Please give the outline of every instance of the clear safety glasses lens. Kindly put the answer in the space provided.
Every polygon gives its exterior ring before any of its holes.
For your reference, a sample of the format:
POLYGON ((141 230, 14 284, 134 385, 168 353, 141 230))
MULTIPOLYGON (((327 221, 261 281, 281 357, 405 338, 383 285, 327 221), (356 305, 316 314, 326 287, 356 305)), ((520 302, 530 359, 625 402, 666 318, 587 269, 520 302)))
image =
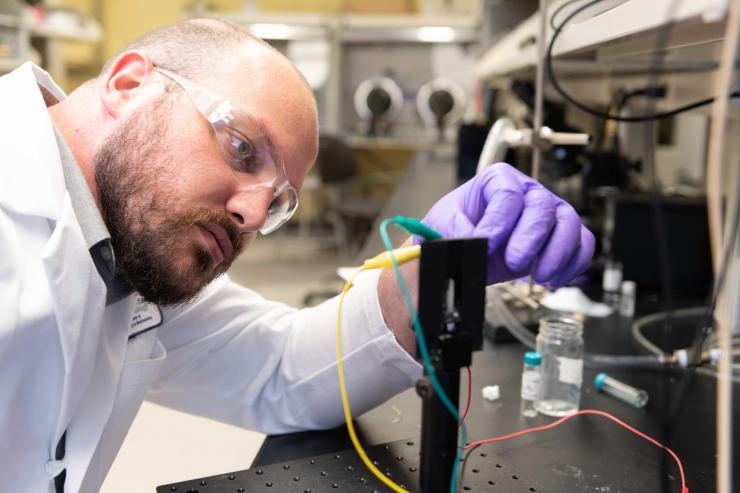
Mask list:
POLYGON ((255 188, 264 185, 281 185, 283 180, 287 181, 282 162, 258 123, 244 111, 242 111, 227 99, 184 78, 168 70, 157 67, 156 71, 176 82, 188 96, 196 108, 210 123, 226 160, 234 172, 242 173, 254 182, 255 188))
POLYGON ((220 106, 209 113, 202 113, 211 124, 226 160, 233 171, 242 174, 255 182, 256 187, 263 184, 279 185, 287 181, 282 162, 273 150, 269 141, 259 129, 253 119, 236 108, 229 101, 224 101, 220 106))
POLYGON ((268 207, 267 218, 260 231, 264 235, 271 233, 287 222, 294 213, 297 208, 298 202, 298 196, 296 191, 291 185, 283 188, 273 196, 272 200, 268 207))
POLYGON ((283 225, 293 214, 297 208, 298 198, 297 192, 287 180, 282 161, 257 122, 245 112, 240 110, 227 99, 165 69, 158 67, 154 69, 178 84, 184 91, 197 109, 211 125, 224 156, 233 171, 251 182, 249 189, 260 190, 270 187, 276 190, 268 208, 266 222, 260 230, 261 234, 268 234, 283 225))

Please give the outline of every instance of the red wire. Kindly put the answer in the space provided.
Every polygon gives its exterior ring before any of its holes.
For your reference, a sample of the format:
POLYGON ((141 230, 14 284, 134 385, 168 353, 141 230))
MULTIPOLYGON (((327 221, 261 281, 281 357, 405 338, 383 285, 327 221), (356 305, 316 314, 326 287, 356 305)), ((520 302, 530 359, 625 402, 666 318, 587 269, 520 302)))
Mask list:
POLYGON ((470 367, 466 367, 467 373, 467 399, 463 414, 462 415, 458 424, 458 427, 460 427, 468 413, 471 401, 472 381, 472 375, 470 367))
POLYGON ((664 449, 670 454, 677 464, 680 474, 682 485, 681 493, 690 493, 686 485, 683 467, 681 462, 677 455, 669 448, 652 438, 620 420, 609 413, 597 410, 580 410, 547 425, 525 429, 517 432, 502 436, 473 442, 465 447, 465 451, 484 444, 502 441, 517 437, 534 432, 549 430, 576 416, 589 414, 602 416, 607 418, 660 448, 664 449))

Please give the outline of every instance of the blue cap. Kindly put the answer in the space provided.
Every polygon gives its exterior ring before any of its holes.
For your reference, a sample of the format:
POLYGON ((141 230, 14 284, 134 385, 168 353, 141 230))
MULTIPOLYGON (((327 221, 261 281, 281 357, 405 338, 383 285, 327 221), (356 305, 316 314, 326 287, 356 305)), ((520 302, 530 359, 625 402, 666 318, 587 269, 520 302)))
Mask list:
POLYGON ((541 364, 542 360, 541 355, 537 352, 530 351, 525 353, 524 358, 524 363, 533 366, 537 366, 541 364))
POLYGON ((598 373, 594 380, 594 384, 597 390, 601 390, 603 386, 604 382, 608 376, 606 373, 598 373))

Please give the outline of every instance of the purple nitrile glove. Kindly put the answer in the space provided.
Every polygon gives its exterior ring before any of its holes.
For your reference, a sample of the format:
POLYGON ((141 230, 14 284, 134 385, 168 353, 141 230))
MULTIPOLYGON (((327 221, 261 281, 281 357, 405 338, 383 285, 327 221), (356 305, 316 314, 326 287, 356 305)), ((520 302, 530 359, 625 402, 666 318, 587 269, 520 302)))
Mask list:
POLYGON ((497 163, 485 169, 472 179, 446 195, 431 208, 422 222, 439 232, 444 238, 483 237, 488 238, 488 285, 531 275, 537 283, 558 287, 566 284, 587 268, 594 252, 595 241, 592 233, 582 225, 579 216, 572 207, 533 179, 505 163, 497 163))

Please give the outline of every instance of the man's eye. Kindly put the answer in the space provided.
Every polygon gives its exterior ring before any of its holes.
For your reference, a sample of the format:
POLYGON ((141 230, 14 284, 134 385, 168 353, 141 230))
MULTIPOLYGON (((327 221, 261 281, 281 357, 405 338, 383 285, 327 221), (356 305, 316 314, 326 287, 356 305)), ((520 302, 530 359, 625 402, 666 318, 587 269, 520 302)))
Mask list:
POLYGON ((242 171, 251 171, 253 166, 254 157, 254 149, 252 143, 247 140, 240 138, 236 136, 232 136, 231 141, 233 157, 239 162, 242 171))
POLYGON ((238 157, 242 159, 250 158, 253 153, 253 149, 252 144, 248 141, 241 139, 237 137, 232 137, 232 144, 235 150, 238 157))

